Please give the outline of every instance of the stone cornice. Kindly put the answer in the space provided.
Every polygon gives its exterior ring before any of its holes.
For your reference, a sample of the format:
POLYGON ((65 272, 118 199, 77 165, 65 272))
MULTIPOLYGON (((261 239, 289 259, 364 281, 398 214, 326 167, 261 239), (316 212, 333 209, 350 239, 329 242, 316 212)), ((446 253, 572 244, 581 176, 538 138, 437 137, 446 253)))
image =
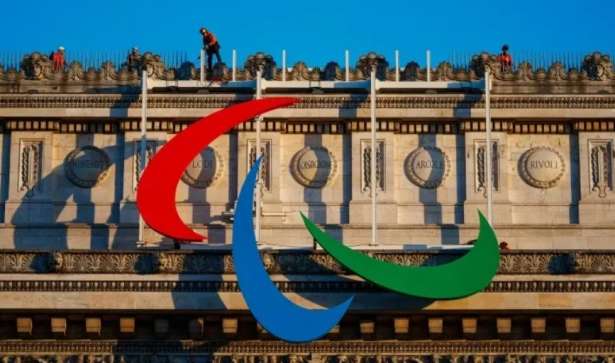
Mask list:
POLYGON ((304 344, 292 344, 274 340, 223 341, 163 340, 128 340, 83 340, 27 341, 0 341, 0 351, 58 355, 65 353, 80 353, 94 355, 98 353, 131 354, 163 354, 184 353, 204 354, 213 353, 217 356, 237 358, 233 354, 250 355, 268 355, 286 360, 291 355, 320 355, 324 358, 334 359, 325 362, 337 363, 346 362, 350 359, 356 363, 361 363, 361 358, 390 357, 398 362, 407 359, 416 362, 458 362, 459 357, 465 361, 482 353, 491 355, 481 357, 481 361, 493 360, 512 363, 533 361, 547 355, 558 355, 560 360, 572 362, 571 356, 586 357, 577 361, 590 362, 610 362, 598 357, 615 354, 615 341, 576 340, 488 340, 460 340, 418 341, 399 340, 387 341, 354 340, 334 341, 320 341, 304 344))
MULTIPOLYGON (((190 280, 173 281, 163 280, 68 280, 46 280, 41 275, 41 279, 29 280, 0 280, 0 292, 141 292, 186 293, 239 293, 240 289, 236 281, 212 281, 190 280)), ((506 281, 492 281, 484 291, 486 293, 609 293, 615 293, 615 281, 598 279, 588 280, 537 281, 530 279, 506 281)), ((364 281, 341 281, 309 280, 304 281, 274 281, 276 288, 283 293, 385 293, 388 292, 364 281)))
MULTIPOLYGON (((105 94, 51 94, 43 95, 1 94, 0 99, 0 108, 53 109, 57 108, 112 109, 141 108, 140 96, 130 94, 123 95, 105 94)), ((615 108, 615 96, 607 95, 557 95, 544 94, 540 95, 493 95, 491 107, 495 109, 611 109, 615 108)), ((443 95, 378 95, 377 102, 377 109, 443 109, 484 109, 483 97, 479 95, 443 95)), ((153 94, 148 97, 148 108, 153 109, 217 109, 226 107, 235 103, 252 99, 252 96, 206 95, 153 94)), ((369 97, 345 95, 307 96, 295 95, 301 101, 288 108, 301 109, 369 109, 369 97)))
MULTIPOLYGON (((138 274, 174 273, 199 274, 234 274, 231 256, 229 250, 211 251, 163 251, 147 250, 125 251, 79 251, 45 252, 2 250, 0 254, 0 273, 78 273, 115 274, 119 273, 138 274)), ((615 251, 525 251, 502 252, 499 274, 615 274, 615 251)), ((264 264, 269 274, 342 274, 347 273, 328 254, 318 251, 267 251, 262 253, 264 264)), ((458 257, 462 252, 447 251, 443 252, 408 252, 370 251, 368 253, 379 259, 405 265, 434 265, 444 263, 458 257)))

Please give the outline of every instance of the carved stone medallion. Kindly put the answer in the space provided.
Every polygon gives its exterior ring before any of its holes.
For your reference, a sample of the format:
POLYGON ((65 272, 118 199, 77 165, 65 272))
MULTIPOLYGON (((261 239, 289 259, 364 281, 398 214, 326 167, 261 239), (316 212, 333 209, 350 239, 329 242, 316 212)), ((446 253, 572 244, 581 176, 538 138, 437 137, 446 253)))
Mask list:
POLYGON ((411 182, 420 187, 430 189, 434 189, 441 185, 447 176, 450 170, 450 161, 447 155, 439 148, 431 146, 424 146, 416 149, 410 153, 406 159, 404 167, 406 175, 411 182))
POLYGON ((296 181, 302 185, 309 188, 322 188, 336 175, 337 167, 337 163, 333 155, 325 147, 306 147, 295 154, 291 162, 291 172, 296 181))
POLYGON ((94 146, 84 146, 74 150, 68 154, 65 160, 64 167, 66 176, 70 182, 79 187, 84 188, 91 188, 102 182, 108 174, 109 168, 111 165, 111 161, 108 155, 102 150, 94 146))
POLYGON ((565 162, 560 153, 550 147, 540 146, 528 150, 520 157, 519 166, 520 175, 526 183, 534 187, 544 189, 554 187, 564 174, 565 170, 565 162))
POLYGON ((193 159, 183 174, 181 178, 185 183, 192 187, 202 189, 209 187, 213 183, 221 177, 223 170, 223 163, 222 158, 218 152, 211 147, 207 147, 193 159))

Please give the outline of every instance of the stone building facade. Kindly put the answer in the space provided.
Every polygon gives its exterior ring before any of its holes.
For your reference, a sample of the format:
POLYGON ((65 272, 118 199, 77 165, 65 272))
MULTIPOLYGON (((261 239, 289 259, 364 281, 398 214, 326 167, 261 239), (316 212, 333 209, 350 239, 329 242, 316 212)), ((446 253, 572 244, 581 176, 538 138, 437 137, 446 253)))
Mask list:
MULTIPOLYGON (((73 62, 62 72, 54 73, 48 58, 38 52, 26 55, 19 69, 0 69, 0 292, 0 359, 4 362, 296 362, 360 363, 375 362, 608 362, 615 358, 615 225, 614 202, 615 76, 609 57, 596 52, 585 57, 581 69, 565 69, 561 63, 535 70, 526 62, 505 73, 490 54, 476 55, 463 70, 444 62, 429 72, 433 82, 479 82, 487 68, 494 74, 492 105, 494 142, 486 146, 483 91, 472 87, 386 89, 398 75, 378 56, 377 137, 376 154, 371 156, 369 92, 359 84, 369 76, 364 57, 347 73, 334 63, 312 68, 301 62, 286 70, 277 67, 272 56, 252 55, 235 75, 221 63, 208 76, 208 87, 180 88, 176 80, 199 80, 198 70, 191 64, 167 68, 160 57, 146 52, 135 69, 104 63, 95 70, 73 62), (255 97, 253 89, 238 86, 253 81, 257 62, 263 64, 267 87, 263 97, 290 95, 301 99, 295 106, 266 113, 262 122, 263 184, 262 220, 263 262, 280 290, 296 302, 308 306, 331 306, 352 292, 358 295, 347 317, 322 340, 302 345, 283 344, 256 325, 239 293, 228 249, 172 251, 173 243, 146 228, 145 246, 136 246, 138 216, 134 200, 139 171, 140 72, 145 69, 154 86, 148 98, 147 159, 192 121, 219 109, 255 97), (378 250, 369 251, 380 258, 402 264, 439 264, 462 253, 442 246, 465 244, 477 237, 477 209, 484 209, 486 201, 486 147, 493 148, 494 224, 499 238, 512 250, 503 252, 500 271, 486 291, 461 300, 429 301, 406 298, 378 289, 349 274, 324 253, 310 249, 313 242, 302 226, 298 212, 303 212, 343 242, 362 248, 370 241, 370 190, 375 187, 378 195, 378 250), (371 157, 376 159, 376 185, 370 185, 371 157), (357 87, 335 87, 355 82, 357 87)), ((228 244, 232 236, 232 217, 238 190, 256 154, 255 121, 251 121, 216 139, 185 171, 176 193, 177 207, 183 220, 214 243, 228 244)), ((399 71, 400 82, 426 81, 428 71, 412 61, 399 71)))

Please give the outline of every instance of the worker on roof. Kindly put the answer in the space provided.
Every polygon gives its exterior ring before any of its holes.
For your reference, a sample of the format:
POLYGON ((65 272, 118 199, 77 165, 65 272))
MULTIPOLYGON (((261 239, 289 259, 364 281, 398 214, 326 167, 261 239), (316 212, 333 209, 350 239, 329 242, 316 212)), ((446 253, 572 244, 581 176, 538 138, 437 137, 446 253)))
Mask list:
POLYGON ((65 51, 64 47, 60 46, 56 52, 54 52, 52 57, 53 67, 54 72, 58 72, 64 70, 65 62, 65 51))
POLYGON ((505 45, 502 46, 502 52, 498 55, 497 60, 500 64, 502 73, 506 73, 512 71, 512 57, 509 52, 509 46, 505 44, 505 45))
POLYGON ((200 28, 200 33, 203 39, 203 46, 207 54, 207 66, 208 70, 212 71, 212 59, 215 54, 217 63, 222 63, 219 51, 220 47, 219 43, 216 37, 213 33, 209 32, 205 27, 200 28))

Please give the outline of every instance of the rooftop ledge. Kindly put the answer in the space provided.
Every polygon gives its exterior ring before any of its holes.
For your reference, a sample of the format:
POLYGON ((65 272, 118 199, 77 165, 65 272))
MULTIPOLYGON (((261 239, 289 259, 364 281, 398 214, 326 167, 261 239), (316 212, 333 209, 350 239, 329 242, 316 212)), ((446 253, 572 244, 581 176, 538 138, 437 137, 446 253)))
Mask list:
POLYGON ((482 79, 488 69, 496 82, 600 82, 615 81, 615 72, 609 55, 599 52, 576 57, 551 58, 550 64, 543 59, 530 59, 519 55, 520 61, 507 68, 499 63, 496 55, 482 52, 458 61, 443 61, 435 67, 420 66, 418 62, 412 61, 403 66, 398 62, 393 66, 381 55, 371 52, 360 57, 352 69, 348 60, 343 67, 335 62, 329 62, 322 68, 315 66, 310 67, 304 62, 298 62, 288 68, 283 59, 281 68, 270 54, 257 53, 248 57, 242 67, 219 63, 206 73, 204 67, 176 57, 170 60, 151 52, 145 52, 129 62, 118 57, 112 61, 99 57, 71 57, 71 53, 67 52, 67 64, 62 70, 54 71, 53 63, 45 53, 34 52, 21 57, 0 54, 0 82, 13 84, 28 81, 138 83, 142 72, 147 71, 148 77, 154 80, 175 81, 195 81, 199 80, 229 82, 254 80, 259 69, 265 80, 287 82, 330 81, 334 83, 367 80, 372 70, 379 81, 420 82, 470 82, 482 79))

